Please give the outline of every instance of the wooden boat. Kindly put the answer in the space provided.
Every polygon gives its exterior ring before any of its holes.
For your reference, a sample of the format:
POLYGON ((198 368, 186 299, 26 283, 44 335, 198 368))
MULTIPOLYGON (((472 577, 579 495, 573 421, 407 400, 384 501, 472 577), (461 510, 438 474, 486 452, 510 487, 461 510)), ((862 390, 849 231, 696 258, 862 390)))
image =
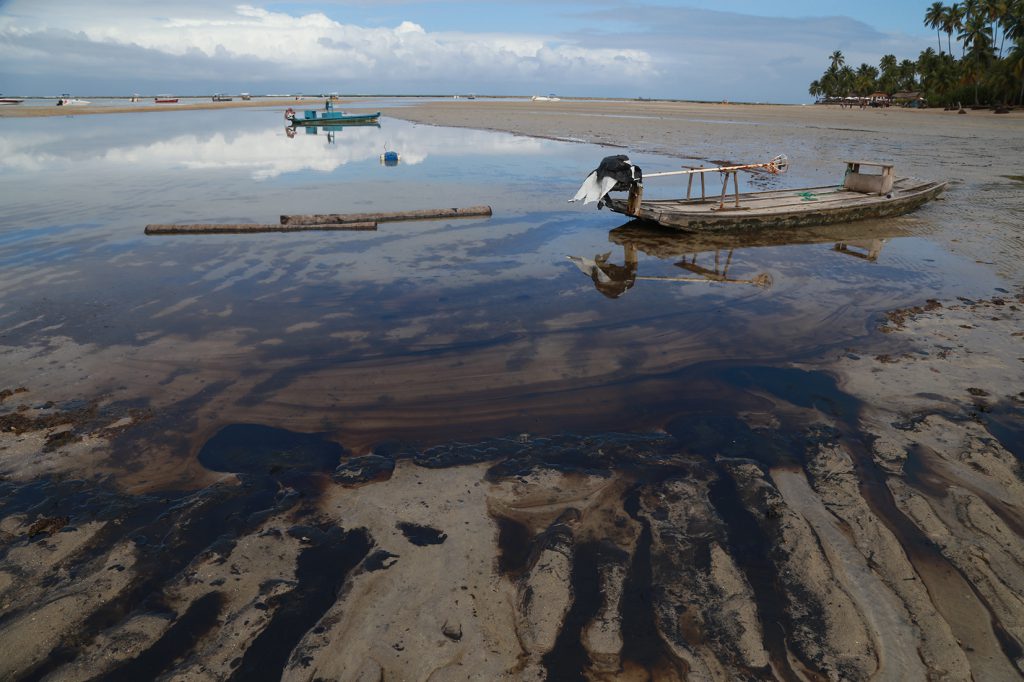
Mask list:
POLYGON ((216 94, 212 96, 212 102, 229 102, 233 101, 233 97, 221 94, 216 94))
POLYGON ((166 95, 159 95, 154 98, 154 103, 161 104, 178 103, 179 98, 166 95))
MULTIPOLYGON (((946 189, 948 183, 929 181, 906 177, 896 179, 892 172, 893 164, 848 160, 846 174, 842 184, 748 193, 726 193, 731 173, 734 189, 738 184, 735 177, 736 170, 725 170, 722 194, 712 199, 703 194, 698 198, 659 200, 642 200, 643 183, 632 183, 628 199, 608 198, 604 201, 610 209, 625 215, 677 229, 691 231, 752 230, 833 224, 873 218, 881 218, 904 214, 937 197, 946 189), (862 166, 881 167, 881 174, 865 174, 860 171, 862 166)), ((754 164, 747 167, 730 167, 740 169, 769 164, 754 164)), ((714 168, 699 171, 721 171, 714 168)))
POLYGON ((318 117, 318 112, 314 110, 307 110, 303 112, 303 117, 298 117, 293 109, 289 107, 285 112, 285 117, 292 126, 321 126, 367 124, 376 124, 381 114, 377 112, 370 114, 347 114, 343 112, 331 111, 324 111, 318 117))

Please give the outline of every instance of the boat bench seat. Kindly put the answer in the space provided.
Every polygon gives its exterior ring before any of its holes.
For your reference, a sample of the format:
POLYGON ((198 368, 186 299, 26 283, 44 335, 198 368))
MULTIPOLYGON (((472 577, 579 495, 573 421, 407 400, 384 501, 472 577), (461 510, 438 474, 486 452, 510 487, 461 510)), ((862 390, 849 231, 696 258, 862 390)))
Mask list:
POLYGON ((885 195, 892 191, 894 181, 893 164, 889 163, 846 160, 847 168, 843 184, 844 189, 861 193, 885 195), (878 167, 882 169, 880 174, 865 174, 860 172, 860 166, 878 167))

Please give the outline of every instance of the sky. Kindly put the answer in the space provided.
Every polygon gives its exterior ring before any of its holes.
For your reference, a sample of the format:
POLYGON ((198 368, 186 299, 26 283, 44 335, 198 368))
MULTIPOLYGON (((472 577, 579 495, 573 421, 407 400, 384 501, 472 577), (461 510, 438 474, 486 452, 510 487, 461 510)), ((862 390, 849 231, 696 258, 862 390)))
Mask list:
POLYGON ((796 103, 809 102, 808 83, 821 75, 833 50, 842 50, 849 64, 876 63, 884 53, 914 60, 923 48, 936 45, 936 35, 921 21, 930 2, 910 0, 757 0, 675 0, 277 0, 273 2, 205 0, 0 0, 0 93, 43 96, 70 93, 75 96, 240 93, 441 94, 514 95, 555 94, 567 97, 639 97, 692 100, 796 103))

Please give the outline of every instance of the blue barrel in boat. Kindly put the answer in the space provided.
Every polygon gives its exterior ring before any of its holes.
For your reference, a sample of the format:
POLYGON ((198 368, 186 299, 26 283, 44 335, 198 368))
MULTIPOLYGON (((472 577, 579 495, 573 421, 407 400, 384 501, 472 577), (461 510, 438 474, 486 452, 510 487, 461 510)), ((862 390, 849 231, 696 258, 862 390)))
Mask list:
POLYGON ((386 151, 382 156, 382 161, 385 166, 394 166, 398 165, 399 159, 399 154, 394 151, 386 151))

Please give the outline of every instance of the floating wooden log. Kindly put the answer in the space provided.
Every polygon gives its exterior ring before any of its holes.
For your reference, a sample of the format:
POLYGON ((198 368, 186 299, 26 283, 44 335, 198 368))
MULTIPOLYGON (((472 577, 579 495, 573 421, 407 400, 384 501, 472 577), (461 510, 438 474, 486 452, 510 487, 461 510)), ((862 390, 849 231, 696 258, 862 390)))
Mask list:
POLYGON ((319 225, 336 224, 348 224, 368 221, 379 222, 388 222, 435 219, 492 216, 491 206, 474 206, 463 208, 426 209, 394 212, 346 214, 281 215, 281 225, 296 225, 315 224, 319 225))
POLYGON ((145 234, 150 235, 173 234, 213 234, 236 233, 283 232, 325 230, 335 231, 340 230, 348 231, 369 230, 377 230, 376 222, 363 221, 338 224, 297 224, 293 225, 273 224, 183 224, 179 225, 167 224, 151 224, 146 226, 145 234))

